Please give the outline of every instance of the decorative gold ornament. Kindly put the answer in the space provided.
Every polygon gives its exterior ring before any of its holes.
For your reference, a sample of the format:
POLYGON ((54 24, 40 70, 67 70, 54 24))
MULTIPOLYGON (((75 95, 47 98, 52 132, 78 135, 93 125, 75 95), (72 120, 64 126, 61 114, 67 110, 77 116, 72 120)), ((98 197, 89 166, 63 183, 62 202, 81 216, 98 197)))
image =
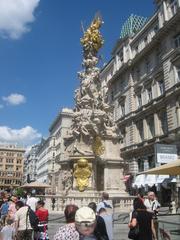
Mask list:
POLYGON ((92 22, 90 26, 84 34, 80 41, 83 46, 84 50, 88 51, 90 50, 94 50, 96 53, 101 48, 104 42, 104 41, 101 34, 99 30, 103 22, 100 18, 101 17, 96 17, 92 22))
POLYGON ((78 188, 80 192, 84 191, 86 187, 87 187, 89 183, 89 179, 92 173, 92 168, 86 159, 82 158, 77 161, 77 164, 74 165, 74 174, 73 174, 76 179, 77 185, 78 188))
POLYGON ((104 153, 105 149, 102 142, 101 138, 98 136, 96 136, 92 147, 93 151, 96 156, 100 156, 104 153))

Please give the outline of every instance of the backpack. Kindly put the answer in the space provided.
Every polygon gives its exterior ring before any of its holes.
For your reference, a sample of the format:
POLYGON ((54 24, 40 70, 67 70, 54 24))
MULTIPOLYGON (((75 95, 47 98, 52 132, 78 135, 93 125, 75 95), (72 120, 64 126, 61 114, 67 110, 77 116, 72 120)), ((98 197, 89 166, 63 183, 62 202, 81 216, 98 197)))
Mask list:
POLYGON ((34 231, 38 231, 38 228, 39 220, 34 211, 29 207, 28 209, 28 213, 29 219, 31 226, 32 227, 34 231))
POLYGON ((103 203, 107 213, 111 215, 113 214, 113 211, 112 206, 104 201, 103 202, 103 203))

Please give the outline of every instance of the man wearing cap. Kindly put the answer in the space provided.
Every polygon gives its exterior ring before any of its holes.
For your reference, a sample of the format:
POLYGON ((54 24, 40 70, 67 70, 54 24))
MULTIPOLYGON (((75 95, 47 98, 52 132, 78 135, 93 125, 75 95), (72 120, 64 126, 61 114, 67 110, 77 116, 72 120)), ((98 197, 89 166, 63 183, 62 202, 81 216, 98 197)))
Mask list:
POLYGON ((96 216, 94 212, 91 208, 87 207, 83 207, 78 210, 77 211, 75 217, 75 224, 78 231, 80 235, 80 240, 103 240, 104 238, 94 231, 96 226, 96 216))

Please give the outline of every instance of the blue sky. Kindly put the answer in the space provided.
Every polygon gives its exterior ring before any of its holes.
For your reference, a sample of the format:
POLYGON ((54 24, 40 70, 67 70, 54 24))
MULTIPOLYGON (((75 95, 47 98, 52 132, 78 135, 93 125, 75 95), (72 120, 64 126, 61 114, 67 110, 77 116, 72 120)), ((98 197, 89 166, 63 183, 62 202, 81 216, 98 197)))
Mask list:
POLYGON ((81 71, 82 51, 79 40, 82 35, 81 26, 81 20, 85 28, 88 26, 97 11, 101 13, 104 23, 101 31, 105 40, 105 43, 101 51, 104 63, 110 59, 112 49, 120 34, 122 24, 131 13, 149 17, 153 14, 155 8, 152 0, 125 0, 127 1, 116 0, 27 0, 8 0, 0 0, 0 106, 0 142, 14 142, 28 144, 35 142, 42 136, 48 136, 48 128, 60 110, 64 107, 73 107, 73 97, 74 91, 78 86, 77 71, 81 71))

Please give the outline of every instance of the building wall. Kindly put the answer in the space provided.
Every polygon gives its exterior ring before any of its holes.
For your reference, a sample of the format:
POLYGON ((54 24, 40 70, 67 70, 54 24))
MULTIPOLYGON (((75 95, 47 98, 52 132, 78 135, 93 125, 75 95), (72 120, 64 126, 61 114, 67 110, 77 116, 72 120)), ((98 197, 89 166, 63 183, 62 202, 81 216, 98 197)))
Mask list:
POLYGON ((16 145, 1 145, 0 148, 0 187, 1 189, 10 188, 14 188, 19 186, 22 184, 23 176, 23 175, 24 155, 25 151, 23 148, 15 146, 16 145))
POLYGON ((179 123, 180 117, 179 113, 180 79, 180 28, 179 24, 180 18, 180 14, 179 1, 176 0, 172 1, 157 1, 157 11, 148 21, 140 31, 133 36, 127 37, 118 41, 113 51, 113 56, 111 61, 102 70, 101 74, 102 86, 105 82, 108 87, 108 99, 114 107, 114 117, 119 127, 119 130, 123 138, 121 141, 121 156, 129 163, 129 171, 134 174, 155 165, 154 144, 158 142, 169 144, 176 144, 179 150, 180 147, 178 142, 180 126, 179 123))

